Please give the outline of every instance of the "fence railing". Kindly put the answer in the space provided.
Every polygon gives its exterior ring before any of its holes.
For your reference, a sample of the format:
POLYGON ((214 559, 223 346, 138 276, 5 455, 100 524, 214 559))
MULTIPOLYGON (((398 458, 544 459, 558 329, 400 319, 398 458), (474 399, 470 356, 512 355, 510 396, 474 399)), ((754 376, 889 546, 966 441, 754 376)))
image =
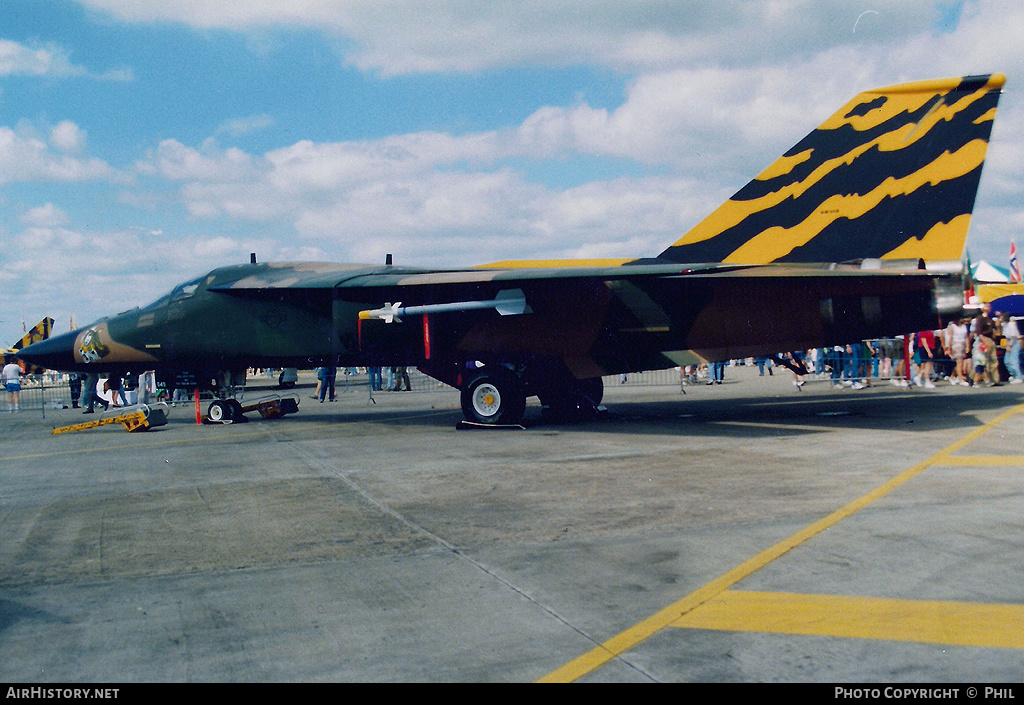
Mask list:
MULTIPOLYGON (((22 376, 21 390, 18 394, 20 411, 25 412, 42 412, 43 417, 48 409, 53 410, 72 406, 70 389, 66 383, 43 382, 37 378, 22 376)), ((7 394, 0 386, 0 409, 7 410, 7 394)))

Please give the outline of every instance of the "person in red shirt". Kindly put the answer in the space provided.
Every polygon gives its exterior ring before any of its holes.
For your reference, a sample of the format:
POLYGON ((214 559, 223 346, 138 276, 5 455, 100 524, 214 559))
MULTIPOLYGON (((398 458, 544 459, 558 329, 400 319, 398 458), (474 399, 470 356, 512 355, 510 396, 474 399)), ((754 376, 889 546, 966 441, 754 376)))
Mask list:
POLYGON ((931 380, 932 371, 935 354, 935 333, 931 330, 919 332, 916 337, 914 358, 918 366, 918 373, 914 379, 916 385, 934 389, 935 385, 931 380))

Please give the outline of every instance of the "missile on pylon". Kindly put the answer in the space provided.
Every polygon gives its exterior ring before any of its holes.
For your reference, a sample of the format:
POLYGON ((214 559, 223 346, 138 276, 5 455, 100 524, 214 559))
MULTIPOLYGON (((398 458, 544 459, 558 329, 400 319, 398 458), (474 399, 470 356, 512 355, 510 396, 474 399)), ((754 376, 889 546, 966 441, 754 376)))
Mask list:
POLYGON ((431 304, 403 307, 400 302, 386 303, 384 307, 378 309, 361 311, 358 317, 363 320, 372 319, 383 320, 388 323, 401 322, 402 317, 410 315, 442 313, 447 312, 490 309, 495 309, 501 316, 512 315, 520 315, 533 312, 526 303, 525 296, 521 289, 500 290, 493 300, 455 302, 439 304, 431 304))

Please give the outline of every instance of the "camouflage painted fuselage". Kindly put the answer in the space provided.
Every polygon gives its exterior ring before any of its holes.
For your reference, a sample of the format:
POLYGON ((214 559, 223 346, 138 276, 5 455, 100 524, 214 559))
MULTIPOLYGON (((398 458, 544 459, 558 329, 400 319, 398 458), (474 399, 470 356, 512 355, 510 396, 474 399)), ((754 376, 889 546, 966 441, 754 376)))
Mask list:
POLYGON ((179 288, 146 307, 129 311, 35 345, 32 361, 56 369, 107 372, 154 370, 187 371, 203 375, 252 367, 300 367, 404 364, 435 371, 448 382, 451 375, 444 371, 476 360, 524 364, 540 359, 560 360, 579 378, 814 347, 939 326, 936 284, 942 277, 909 267, 903 272, 805 266, 690 268, 672 263, 563 270, 487 270, 419 271, 385 267, 346 267, 311 263, 243 265, 218 269, 179 288), (507 317, 490 310, 426 314, 394 323, 360 320, 359 311, 395 300, 411 305, 491 298, 513 286, 523 290, 531 312, 507 317))

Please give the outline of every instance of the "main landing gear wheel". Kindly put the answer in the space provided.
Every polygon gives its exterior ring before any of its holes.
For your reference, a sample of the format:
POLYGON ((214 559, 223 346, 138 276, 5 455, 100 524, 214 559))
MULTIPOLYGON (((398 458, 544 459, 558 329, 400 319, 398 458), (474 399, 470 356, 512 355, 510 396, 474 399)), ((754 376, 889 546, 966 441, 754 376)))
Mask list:
POLYGON ((484 372, 472 378, 461 390, 461 402, 464 415, 468 421, 484 424, 513 424, 521 422, 525 410, 526 398, 521 385, 515 375, 510 372, 484 372))
POLYGON ((226 401, 230 408, 232 421, 236 422, 242 422, 247 421, 244 412, 242 404, 236 399, 230 399, 226 401))

